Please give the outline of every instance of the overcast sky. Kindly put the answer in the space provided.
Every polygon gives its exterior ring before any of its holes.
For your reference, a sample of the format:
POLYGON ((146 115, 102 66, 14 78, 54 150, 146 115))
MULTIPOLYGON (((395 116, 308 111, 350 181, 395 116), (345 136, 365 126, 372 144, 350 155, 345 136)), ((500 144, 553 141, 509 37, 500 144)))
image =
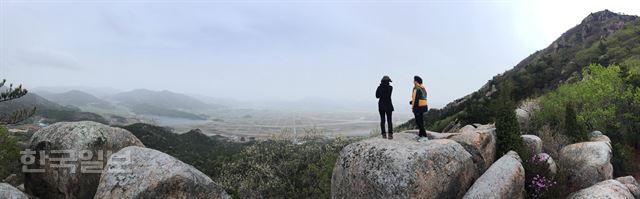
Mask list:
POLYGON ((142 88, 200 94, 220 98, 274 100, 322 99, 375 102, 374 92, 382 75, 390 75, 393 80, 395 107, 408 106, 413 75, 421 75, 425 80, 431 103, 438 106, 475 91, 495 75, 511 68, 521 60, 535 51, 546 47, 562 33, 576 25, 590 13, 606 9, 627 14, 640 15, 640 1, 454 1, 204 1, 139 0, 135 1, 22 1, 0 0, 0 77, 23 84, 28 87, 63 86, 108 87, 123 90, 142 88))

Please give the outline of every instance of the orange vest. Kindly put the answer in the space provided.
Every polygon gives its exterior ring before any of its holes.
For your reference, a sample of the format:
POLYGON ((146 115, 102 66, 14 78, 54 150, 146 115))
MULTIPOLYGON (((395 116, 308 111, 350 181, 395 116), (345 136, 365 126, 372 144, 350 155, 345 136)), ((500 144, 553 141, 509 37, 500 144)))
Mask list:
MULTIPOLYGON (((426 90, 423 85, 419 85, 422 91, 421 92, 423 93, 420 99, 419 100, 418 105, 419 107, 423 107, 428 105, 428 101, 426 97, 426 90)), ((413 102, 416 97, 417 91, 416 87, 415 86, 412 93, 412 97, 411 100, 413 104, 415 102, 413 102)))

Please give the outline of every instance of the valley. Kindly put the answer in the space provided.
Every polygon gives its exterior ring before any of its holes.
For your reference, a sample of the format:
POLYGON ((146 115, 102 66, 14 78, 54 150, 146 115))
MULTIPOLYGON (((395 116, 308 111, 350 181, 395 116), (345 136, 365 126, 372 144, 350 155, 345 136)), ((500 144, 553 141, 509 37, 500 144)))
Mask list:
POLYGON ((244 2, 242 6, 196 2, 183 6, 166 5, 130 7, 101 2, 82 11, 47 5, 0 5, 0 22, 8 27, 0 39, 7 44, 0 59, 1 70, 8 80, 0 81, 0 198, 97 198, 225 198, 395 198, 588 199, 595 198, 640 199, 640 22, 639 13, 613 12, 604 7, 590 11, 582 6, 512 2, 486 3, 412 1, 396 6, 370 6, 372 2, 340 4, 278 2, 275 6, 257 2, 244 2), (393 135, 381 134, 380 120, 393 111, 393 135), (32 10, 41 12, 33 19, 26 17, 32 10), (555 32, 548 39, 538 29, 555 32), (50 13, 37 7, 58 10, 50 13))
MULTIPOLYGON (((285 102, 277 102, 277 105, 264 107, 237 107, 237 105, 219 105, 214 98, 203 98, 211 100, 206 102, 192 96, 166 91, 155 91, 140 89, 96 97, 88 92, 77 89, 65 90, 55 88, 39 89, 31 95, 40 96, 41 106, 45 110, 51 107, 61 108, 99 115, 103 118, 96 121, 113 125, 124 126, 136 123, 146 123, 170 128, 178 132, 186 132, 193 129, 200 129, 204 134, 212 136, 217 135, 222 136, 234 141, 245 141, 250 139, 265 140, 281 135, 314 132, 326 137, 347 136, 369 136, 374 130, 379 128, 379 117, 374 99, 371 100, 370 110, 356 109, 351 110, 342 108, 307 108, 307 110, 287 109, 285 102)), ((413 117, 411 113, 396 111, 394 115, 394 123, 399 124, 413 117)), ((44 122, 48 116, 40 115, 44 122)))

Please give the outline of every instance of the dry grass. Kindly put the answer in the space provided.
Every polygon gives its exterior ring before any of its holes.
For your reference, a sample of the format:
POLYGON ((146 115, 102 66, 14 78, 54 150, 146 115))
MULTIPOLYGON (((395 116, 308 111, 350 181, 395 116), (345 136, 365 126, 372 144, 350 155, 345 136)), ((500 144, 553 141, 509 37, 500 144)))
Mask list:
POLYGON ((571 144, 570 139, 566 136, 554 130, 550 127, 546 125, 543 125, 538 132, 538 135, 541 139, 543 143, 543 151, 549 154, 555 161, 559 160, 559 154, 561 149, 565 146, 571 144))

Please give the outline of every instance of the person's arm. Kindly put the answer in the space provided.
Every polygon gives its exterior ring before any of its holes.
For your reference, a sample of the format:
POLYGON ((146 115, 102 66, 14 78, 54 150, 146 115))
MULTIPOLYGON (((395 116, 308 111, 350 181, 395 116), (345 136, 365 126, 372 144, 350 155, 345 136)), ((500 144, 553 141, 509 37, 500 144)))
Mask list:
POLYGON ((380 98, 381 96, 381 88, 382 87, 378 86, 376 92, 376 98, 380 98))
MULTIPOLYGON (((415 87, 412 91, 412 98, 416 97, 415 96, 415 87)), ((413 100, 414 99, 410 100, 409 104, 412 105, 413 105, 413 100)))

